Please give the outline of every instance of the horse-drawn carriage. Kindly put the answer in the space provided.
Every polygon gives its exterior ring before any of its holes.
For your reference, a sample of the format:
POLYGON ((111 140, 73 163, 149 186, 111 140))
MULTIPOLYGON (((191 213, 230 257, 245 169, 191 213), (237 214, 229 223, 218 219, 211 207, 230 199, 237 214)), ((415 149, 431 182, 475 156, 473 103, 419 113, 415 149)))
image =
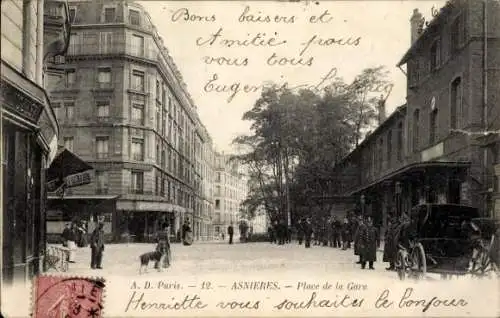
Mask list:
POLYGON ((421 278, 427 273, 439 273, 443 277, 470 274, 477 276, 484 276, 498 270, 499 260, 499 252, 498 248, 499 232, 498 222, 492 219, 481 218, 477 209, 466 206, 450 204, 422 204, 414 207, 402 222, 396 235, 397 250, 395 267, 400 279, 405 279, 406 277, 421 278))

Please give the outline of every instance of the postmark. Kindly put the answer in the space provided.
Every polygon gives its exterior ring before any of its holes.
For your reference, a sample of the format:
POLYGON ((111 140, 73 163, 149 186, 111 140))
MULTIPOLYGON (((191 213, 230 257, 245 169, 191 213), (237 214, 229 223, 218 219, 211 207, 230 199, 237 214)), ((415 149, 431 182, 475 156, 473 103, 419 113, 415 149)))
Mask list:
POLYGON ((40 318, 59 317, 70 318, 77 318, 84 317, 101 318, 103 310, 104 291, 105 283, 104 279, 68 276, 50 276, 40 276, 35 279, 34 290, 34 295, 33 318, 40 318))

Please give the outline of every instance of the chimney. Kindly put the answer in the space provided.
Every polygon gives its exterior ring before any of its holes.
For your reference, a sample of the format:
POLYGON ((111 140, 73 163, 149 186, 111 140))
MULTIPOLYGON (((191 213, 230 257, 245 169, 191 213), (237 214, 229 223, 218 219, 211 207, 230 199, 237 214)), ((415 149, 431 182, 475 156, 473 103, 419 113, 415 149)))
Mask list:
POLYGON ((379 125, 386 120, 386 116, 385 99, 384 98, 382 94, 378 103, 378 123, 379 125))
POLYGON ((422 31, 423 26, 424 22, 424 19, 422 15, 419 11, 418 9, 413 9, 413 14, 410 19, 411 29, 411 44, 413 44, 417 39, 422 31))

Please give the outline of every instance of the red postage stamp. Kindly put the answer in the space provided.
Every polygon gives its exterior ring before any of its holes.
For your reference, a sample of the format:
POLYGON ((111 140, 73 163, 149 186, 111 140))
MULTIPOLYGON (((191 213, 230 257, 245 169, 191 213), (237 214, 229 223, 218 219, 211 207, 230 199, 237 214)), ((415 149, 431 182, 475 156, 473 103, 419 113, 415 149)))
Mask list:
POLYGON ((105 284, 103 279, 65 276, 40 276, 35 279, 34 290, 34 297, 33 318, 49 318, 54 317, 74 318, 87 317, 98 318, 102 317, 104 289, 105 284))

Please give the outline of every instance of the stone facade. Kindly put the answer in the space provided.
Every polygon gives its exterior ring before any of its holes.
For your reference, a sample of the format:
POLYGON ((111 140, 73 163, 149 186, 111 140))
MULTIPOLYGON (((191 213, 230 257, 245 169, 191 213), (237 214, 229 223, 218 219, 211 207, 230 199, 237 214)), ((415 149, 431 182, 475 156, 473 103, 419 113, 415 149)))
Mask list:
MULTIPOLYGON (((63 70, 63 78, 51 78, 50 93, 55 103, 57 117, 61 125, 61 139, 66 147, 94 166, 96 174, 91 184, 74 189, 65 196, 65 201, 78 200, 84 197, 95 207, 90 214, 83 206, 73 214, 90 222, 104 213, 108 231, 108 239, 118 241, 122 239, 148 241, 155 235, 157 221, 161 214, 166 214, 172 226, 171 233, 175 237, 185 219, 189 219, 196 238, 207 237, 209 217, 202 217, 209 208, 202 194, 203 173, 202 168, 202 157, 204 144, 209 137, 198 118, 197 111, 179 72, 145 10, 140 5, 126 1, 70 1, 69 8, 72 20, 72 39, 62 63, 53 67, 63 70), (110 209, 104 200, 115 200, 114 208, 110 209)), ((58 197, 53 197, 54 206, 60 206, 58 197)), ((68 211, 62 211, 66 218, 74 217, 68 211)), ((60 214, 56 208, 53 215, 60 214)))

